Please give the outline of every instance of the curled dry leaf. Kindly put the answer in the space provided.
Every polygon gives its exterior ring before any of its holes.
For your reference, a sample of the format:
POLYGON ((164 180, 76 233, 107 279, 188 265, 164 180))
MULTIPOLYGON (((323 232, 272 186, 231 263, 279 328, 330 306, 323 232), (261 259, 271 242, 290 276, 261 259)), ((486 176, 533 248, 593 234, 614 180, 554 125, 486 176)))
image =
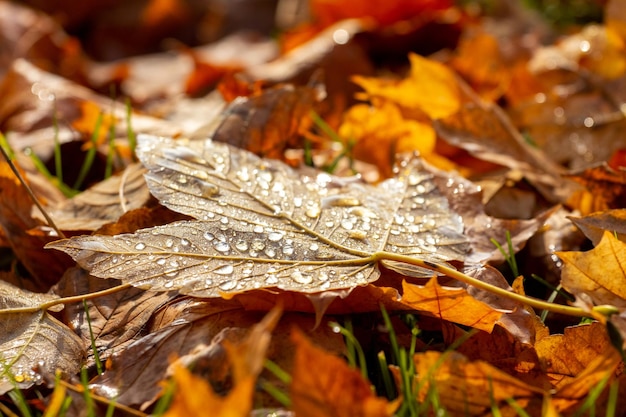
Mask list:
POLYGON ((379 276, 377 252, 388 251, 438 262, 463 258, 467 249, 461 217, 449 209, 448 202, 433 181, 436 174, 424 167, 419 159, 405 160, 397 176, 375 187, 348 179, 338 179, 324 173, 300 174, 278 161, 262 159, 250 153, 209 140, 189 141, 149 136, 141 136, 137 153, 150 172, 146 177, 152 193, 165 205, 173 210, 192 216, 199 221, 180 222, 138 231, 135 235, 101 236, 85 236, 57 242, 49 246, 67 252, 96 276, 120 279, 133 285, 160 291, 176 289, 183 293, 204 297, 211 297, 269 287, 308 293, 349 289, 375 281, 379 276))
POLYGON ((374 395, 370 386, 357 369, 350 368, 341 358, 315 347, 300 330, 295 330, 292 335, 296 348, 293 378, 290 389, 293 410, 299 417, 323 417, 327 416, 346 417, 352 416, 367 417, 391 417, 400 404, 400 399, 390 402, 383 398, 374 395), (311 364, 315 364, 315 371, 311 370, 311 364))
MULTIPOLYGON (((53 375, 57 369, 68 374, 75 374, 80 368, 84 353, 83 346, 79 337, 74 334, 69 328, 45 311, 41 310, 31 313, 0 313, 0 396, 15 387, 10 381, 9 374, 18 383, 17 387, 26 388, 36 383, 42 383, 44 375, 53 375)), ((34 307, 57 298, 50 295, 34 293, 15 287, 0 280, 0 309, 7 309, 25 307, 34 307)))
POLYGON ((92 187, 72 198, 52 208, 49 212, 58 227, 62 230, 95 230, 108 223, 118 220, 121 215, 128 211, 143 206, 148 200, 150 195, 143 178, 144 170, 140 164, 131 164, 120 174, 98 183, 92 187))
POLYGON ((596 247, 598 245, 605 231, 612 232, 620 241, 626 241, 626 209, 619 208, 591 214, 583 217, 570 217, 570 219, 585 235, 596 247))

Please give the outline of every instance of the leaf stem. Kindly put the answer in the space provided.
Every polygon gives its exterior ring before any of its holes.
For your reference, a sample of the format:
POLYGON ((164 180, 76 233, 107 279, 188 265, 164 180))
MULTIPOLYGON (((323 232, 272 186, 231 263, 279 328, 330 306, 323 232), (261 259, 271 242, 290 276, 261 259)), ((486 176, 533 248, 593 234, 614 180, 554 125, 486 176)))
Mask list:
POLYGON ((454 269, 438 264, 413 257, 394 253, 381 251, 373 253, 371 257, 378 261, 385 260, 389 260, 406 263, 428 269, 442 274, 491 293, 535 308, 561 314, 580 317, 591 317, 601 322, 605 322, 607 317, 618 312, 614 306, 603 305, 593 307, 590 311, 579 307, 556 304, 512 292, 508 290, 479 280, 454 269))
POLYGON ((5 314, 32 313, 48 309, 57 305, 81 302, 91 299, 112 294, 122 290, 133 287, 130 283, 125 283, 114 287, 91 293, 74 296, 60 298, 40 304, 36 306, 0 309, 0 315, 5 314))

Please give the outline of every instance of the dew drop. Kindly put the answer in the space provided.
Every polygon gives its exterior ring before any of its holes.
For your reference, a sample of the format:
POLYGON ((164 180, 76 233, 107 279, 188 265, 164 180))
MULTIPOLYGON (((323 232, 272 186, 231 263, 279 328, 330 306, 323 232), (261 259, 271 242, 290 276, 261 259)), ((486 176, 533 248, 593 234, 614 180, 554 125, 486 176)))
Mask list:
POLYGON ((115 256, 113 257, 112 257, 111 261, 113 264, 117 264, 119 261, 119 257, 115 256))
POLYGON ((215 243, 215 249, 220 252, 225 252, 229 251, 230 247, 228 243, 227 242, 219 241, 215 243))
POLYGON ((163 266, 161 265, 165 265, 166 261, 166 259, 164 258, 159 258, 156 262, 157 264, 163 266))
POLYGON ((258 233, 263 233, 264 231, 264 227, 260 225, 255 225, 253 229, 253 232, 258 233))
POLYGON ((245 167, 236 173, 237 178, 242 181, 244 182, 248 182, 250 179, 250 174, 247 168, 245 167))
POLYGON ((317 218, 320 214, 321 212, 319 206, 315 205, 306 210, 305 214, 310 218, 317 218))
POLYGON ((174 268, 178 268, 180 265, 178 261, 174 260, 173 260, 169 262, 169 265, 174 268))
POLYGON ((204 238, 208 241, 212 241, 215 237, 212 233, 208 232, 205 232, 203 235, 204 238))
MULTIPOLYGON (((170 278, 177 276, 179 272, 178 270, 170 270, 165 273, 165 277, 166 276, 170 278)), ((172 285, 172 281, 168 282, 164 285, 166 288, 170 288, 172 285)))
POLYGON ((341 221, 341 227, 347 230, 352 230, 354 226, 354 223, 351 221, 347 219, 345 219, 341 221))
POLYGON ((294 253, 294 246, 289 244, 286 244, 282 246, 282 251, 284 255, 293 255, 294 253))
POLYGON ((268 240, 273 241, 271 242, 276 242, 280 241, 283 237, 284 236, 282 233, 278 232, 272 232, 268 234, 268 240))
POLYGON ((221 275, 230 275, 234 272, 234 268, 233 265, 227 264, 228 265, 224 265, 215 270, 214 269, 214 273, 221 275))
POLYGON ((258 251, 262 251, 265 247, 266 245, 264 241, 259 239, 254 239, 251 244, 252 251, 253 250, 258 251))
POLYGON ((237 250, 242 251, 247 251, 249 246, 247 242, 243 240, 239 240, 241 241, 236 242, 235 247, 237 250))
POLYGON ((181 174, 176 177, 176 181, 180 184, 186 184, 188 181, 187 177, 185 175, 181 174))
POLYGON ((367 235, 365 231, 363 230, 354 230, 349 233, 349 237, 356 240, 363 240, 365 239, 367 235))
POLYGON ((278 283, 278 279, 276 275, 274 274, 267 274, 265 280, 266 283, 269 284, 276 284, 278 283))
POLYGON ((191 242, 187 239, 183 238, 180 240, 180 244, 183 246, 188 246, 190 243, 191 242))
POLYGON ((325 224, 325 225, 327 228, 331 228, 334 227, 334 222, 332 221, 327 221, 325 224))
POLYGON ((235 280, 231 280, 221 283, 219 286, 220 289, 226 291, 233 290, 237 285, 237 281, 235 280))
POLYGON ((276 252, 273 248, 269 247, 271 248, 266 248, 264 252, 268 257, 272 258, 276 256, 276 252))
POLYGON ((301 197, 295 197, 293 200, 294 207, 298 208, 302 206, 303 201, 301 197))
POLYGON ((173 239, 168 238, 165 242, 165 246, 168 248, 171 248, 174 244, 174 243, 173 239))
POLYGON ((308 274, 303 274, 298 270, 294 270, 290 275, 291 278, 296 282, 302 284, 310 284, 313 280, 312 276, 308 274))
POLYGON ((213 284, 213 280, 209 278, 206 278, 204 282, 205 284, 205 286, 212 286, 213 284))
POLYGON ((312 251, 317 251, 319 249, 319 245, 316 243, 312 243, 309 248, 312 251))
POLYGON ((146 246, 144 243, 140 242, 136 244, 134 248, 137 250, 143 250, 147 247, 146 246))

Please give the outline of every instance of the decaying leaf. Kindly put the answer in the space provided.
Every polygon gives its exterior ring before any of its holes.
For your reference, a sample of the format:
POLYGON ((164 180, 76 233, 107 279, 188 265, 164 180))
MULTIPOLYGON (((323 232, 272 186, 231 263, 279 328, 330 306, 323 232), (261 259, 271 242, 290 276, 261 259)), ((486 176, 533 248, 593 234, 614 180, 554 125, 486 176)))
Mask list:
POLYGON ((605 231, 612 232, 620 241, 626 241, 626 209, 619 208, 591 214, 583 217, 570 217, 570 219, 577 227, 581 229, 587 238, 597 247, 605 231))
POLYGON ((269 287, 308 293, 348 289, 375 281, 379 275, 375 253, 385 251, 439 261, 463 259, 467 245, 460 216, 449 209, 447 200, 432 181, 437 174, 424 167, 418 158, 403 162, 397 177, 375 187, 356 181, 336 178, 324 173, 300 174, 278 161, 267 160, 213 141, 188 141, 142 135, 137 153, 150 172, 146 177, 152 193, 166 206, 176 211, 195 217, 199 221, 181 222, 139 231, 134 235, 102 236, 86 236, 57 242, 49 246, 67 252, 95 275, 108 278, 118 278, 133 285, 159 291, 177 289, 183 293, 205 297, 269 287))
MULTIPOLYGON (((141 334, 147 323, 157 309, 175 296, 176 292, 168 292, 156 293, 135 288, 131 288, 87 301, 87 312, 83 303, 76 303, 67 305, 64 310, 64 320, 69 326, 83 341, 83 345, 88 352, 88 361, 85 366, 93 365, 93 348, 94 344, 101 360, 106 360, 111 354, 122 350, 141 334), (94 342, 92 346, 92 337, 94 342)), ((70 268, 56 287, 57 294, 63 297, 92 293, 110 288, 118 284, 115 280, 104 280, 89 276, 85 271, 79 268, 70 268)))
MULTIPOLYGON (((68 374, 75 374, 80 368, 84 353, 81 341, 69 328, 45 311, 38 311, 31 313, 5 313, 0 315, 0 396, 15 387, 10 381, 11 376, 17 383, 17 387, 26 388, 36 383, 42 383, 44 375, 51 375, 58 369, 68 374)), ((57 298, 50 295, 34 293, 15 287, 0 280, 0 309, 6 309, 24 307, 34 307, 57 298)), ((60 310, 56 306, 54 310, 60 310)))
POLYGON ((235 344, 226 342, 225 346, 233 371, 233 388, 224 396, 215 393, 205 381, 191 375, 185 368, 175 367, 174 372, 174 379, 179 385, 175 394, 172 404, 165 415, 167 417, 182 417, 205 414, 207 409, 211 411, 211 415, 222 417, 248 417, 252 408, 253 394, 257 377, 262 370, 266 351, 269 345, 272 331, 280 318, 281 309, 276 307, 260 322, 251 329, 248 336, 241 342, 235 344))
POLYGON ((293 340, 296 345, 296 351, 292 382, 290 389, 293 409, 298 416, 309 417, 323 417, 327 416, 346 417, 352 416, 367 417, 391 417, 400 404, 400 399, 390 402, 374 395, 369 384, 362 376, 357 369, 352 369, 339 357, 315 347, 304 335, 301 331, 294 331, 292 335, 293 340), (315 370, 311 369, 311 364, 315 364, 315 370))

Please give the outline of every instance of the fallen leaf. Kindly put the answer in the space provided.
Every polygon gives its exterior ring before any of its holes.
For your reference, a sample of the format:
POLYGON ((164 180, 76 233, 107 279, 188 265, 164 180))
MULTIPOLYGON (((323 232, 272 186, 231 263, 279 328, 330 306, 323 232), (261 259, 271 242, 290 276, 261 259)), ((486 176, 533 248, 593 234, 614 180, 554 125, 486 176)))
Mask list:
POLYGON ((448 287, 439 285, 436 278, 431 278, 425 286, 419 286, 403 282, 403 293, 401 302, 419 311, 425 311, 441 319, 490 332, 503 313, 472 297, 465 289, 448 287))
MULTIPOLYGON (((131 288, 86 301, 86 306, 82 303, 73 303, 66 306, 63 312, 64 321, 82 340, 84 348, 88 353, 86 366, 94 365, 93 346, 97 350, 100 360, 105 361, 112 353, 122 351, 139 336, 156 310, 175 296, 177 292, 157 293, 131 288)), ((56 293, 62 297, 66 297, 87 294, 108 289, 117 286, 119 282, 98 279, 90 276, 83 270, 76 268, 70 268, 56 286, 56 293)))
POLYGON ((196 222, 180 222, 115 237, 87 236, 59 242, 49 246, 67 251, 97 276, 120 279, 133 285, 158 290, 177 290, 205 298, 269 287, 309 293, 353 288, 376 280, 380 273, 371 254, 383 250, 440 261, 463 258, 466 244, 459 215, 448 210, 448 203, 432 181, 433 174, 425 170, 418 159, 408 160, 397 177, 374 187, 358 182, 336 179, 322 172, 302 176, 278 161, 260 159, 255 155, 211 141, 174 141, 170 139, 144 136, 140 140, 139 155, 150 171, 146 178, 154 195, 170 208, 197 218, 196 222))
POLYGON ((355 76, 352 80, 364 89, 365 93, 359 94, 360 99, 371 99, 380 98, 391 101, 407 111, 426 115, 431 119, 436 119, 453 115, 460 107, 460 94, 454 73, 449 68, 442 64, 415 54, 409 54, 411 68, 409 76, 402 80, 388 80, 355 76))
POLYGON ((121 173, 98 183, 72 198, 52 207, 47 208, 49 213, 59 228, 64 231, 73 230, 79 230, 84 231, 97 229, 105 224, 118 220, 120 216, 129 211, 140 207, 146 204, 150 197, 143 175, 145 171, 140 164, 131 164, 121 173))
MULTIPOLYGON (((608 338, 605 326, 598 322, 576 326, 565 327, 564 333, 549 336, 541 339, 535 345, 535 349, 539 358, 545 365, 546 373, 551 380, 553 387, 558 388, 570 382, 588 368, 593 360, 609 351, 614 350, 608 338)), ((587 390, 594 386, 590 385, 587 390)))
POLYGON ((442 353, 434 351, 428 351, 414 355, 417 376, 416 383, 419 388, 418 401, 425 401, 428 397, 430 390, 434 390, 442 406, 453 415, 482 415, 494 406, 503 411, 509 409, 506 399, 514 399, 521 408, 528 407, 533 397, 539 397, 543 396, 543 390, 527 384, 516 378, 509 375, 484 361, 470 361, 461 354, 453 351, 442 353))
POLYGON ((569 199, 568 203, 577 208, 584 214, 588 214, 599 211, 622 208, 626 205, 626 198, 623 192, 623 188, 626 183, 626 171, 612 169, 605 164, 601 164, 570 175, 573 180, 583 185, 585 189, 573 194, 569 199))
POLYGON ((252 399, 257 377, 262 369, 266 351, 269 345, 272 331, 280 318, 281 309, 276 307, 260 322, 252 327, 246 339, 239 343, 234 344, 226 342, 225 347, 233 369, 233 387, 224 397, 215 393, 205 381, 192 375, 186 368, 179 366, 174 367, 174 379, 178 386, 170 407, 164 415, 166 417, 184 417, 192 415, 202 415, 210 408, 211 415, 227 417, 248 417, 252 409, 252 399))
POLYGON ((579 301, 588 305, 590 301, 597 305, 602 305, 606 304, 618 307, 626 307, 626 276, 624 272, 626 268, 626 243, 619 241, 610 231, 605 231, 598 245, 592 250, 585 252, 560 252, 556 253, 564 262, 561 279, 561 283, 565 289, 576 296, 579 301))
POLYGON ((242 149, 246 149, 260 156, 276 159, 283 159, 283 152, 288 147, 298 146, 301 135, 311 126, 310 112, 315 109, 316 105, 324 96, 324 92, 317 87, 297 87, 291 84, 272 87, 262 91, 258 94, 247 97, 239 97, 229 104, 220 117, 215 130, 210 137, 214 140, 226 143, 242 149))
POLYGON ((400 399, 390 402, 385 399, 374 395, 370 386, 357 369, 352 369, 340 358, 316 347, 307 339, 301 331, 294 329, 292 336, 293 341, 296 345, 295 361, 290 390, 293 409, 298 416, 305 417, 323 417, 327 416, 346 417, 350 416, 369 417, 391 417, 400 404, 400 399), (315 364, 315 370, 311 369, 311 364, 315 364))
MULTIPOLYGON (((79 370, 85 353, 80 339, 65 325, 56 319, 46 311, 41 310, 30 313, 19 313, 3 312, 0 316, 0 355, 2 359, 2 368, 0 372, 0 396, 16 387, 10 381, 8 374, 12 375, 13 380, 17 382, 17 387, 24 389, 36 384, 42 383, 45 375, 54 374, 57 369, 68 374, 74 374, 79 370)), ((53 301, 59 297, 50 295, 35 293, 17 288, 0 280, 0 309, 5 310, 23 307, 36 307, 45 302, 53 301)), ((51 311, 58 311, 63 306, 56 306, 51 311)))
POLYGON ((598 245, 605 231, 612 232, 620 241, 626 241, 626 209, 614 209, 595 213, 582 217, 569 217, 572 222, 578 227, 593 244, 594 246, 598 245))

